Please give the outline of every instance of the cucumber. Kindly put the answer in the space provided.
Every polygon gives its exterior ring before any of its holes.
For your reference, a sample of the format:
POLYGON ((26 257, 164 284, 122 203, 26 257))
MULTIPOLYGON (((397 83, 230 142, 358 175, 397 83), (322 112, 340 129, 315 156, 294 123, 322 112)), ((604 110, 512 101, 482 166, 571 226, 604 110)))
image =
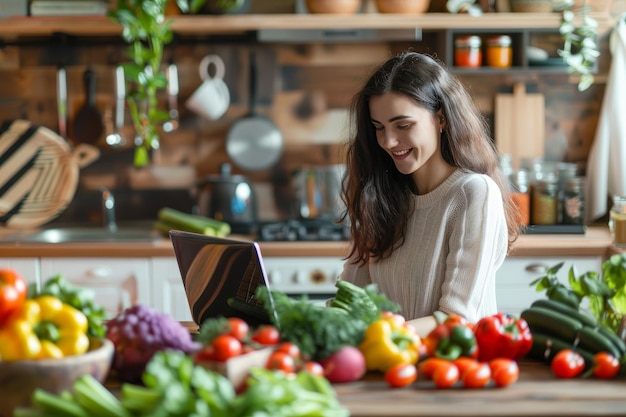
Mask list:
POLYGON ((535 301, 531 305, 531 307, 541 307, 551 309, 571 317, 579 321, 584 325, 593 327, 597 326, 597 322, 595 318, 583 313, 576 309, 570 306, 558 301, 549 299, 540 299, 535 301))
POLYGON ((622 356, 626 355, 626 344, 615 332, 608 328, 602 325, 600 325, 594 329, 607 338, 612 341, 615 346, 618 350, 620 354, 619 360, 622 356))
POLYGON ((598 330, 591 327, 585 327, 580 330, 578 335, 579 341, 578 346, 592 353, 607 352, 614 356, 615 358, 620 359, 621 357, 619 350, 613 343, 612 341, 601 334, 598 330))
POLYGON ((166 207, 160 209, 157 215, 158 219, 174 228, 189 232, 197 233, 212 236, 225 236, 231 233, 231 228, 229 224, 221 221, 203 216, 186 213, 170 208, 166 207))
POLYGON ((550 362, 559 351, 566 349, 572 349, 579 353, 585 359, 586 368, 592 366, 594 358, 594 354, 581 347, 574 348, 573 344, 565 341, 554 336, 539 332, 533 332, 533 341, 531 349, 525 357, 546 362, 550 362))
POLYGON ((578 333, 583 326, 581 322, 573 318, 566 315, 550 309, 542 307, 532 307, 522 311, 520 315, 528 324, 533 334, 536 332, 542 333, 573 343, 576 338, 578 333))

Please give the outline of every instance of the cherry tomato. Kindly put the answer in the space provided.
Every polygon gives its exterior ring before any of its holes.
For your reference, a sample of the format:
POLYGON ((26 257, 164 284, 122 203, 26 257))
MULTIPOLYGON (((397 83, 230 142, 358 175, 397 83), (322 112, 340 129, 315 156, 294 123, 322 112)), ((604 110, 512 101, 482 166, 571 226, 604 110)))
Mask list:
POLYGON ((468 367, 462 376, 462 383, 465 388, 481 388, 488 384, 491 379, 491 370, 488 363, 484 362, 477 362, 476 366, 472 366, 468 367))
POLYGON ((271 353, 266 364, 266 368, 273 370, 278 370, 282 371, 286 373, 291 373, 295 372, 296 366, 295 359, 291 356, 285 352, 277 350, 271 353))
POLYGON ((450 362, 449 361, 436 357, 429 357, 424 360, 418 364, 419 373, 429 380, 433 378, 434 373, 437 368, 447 365, 445 364, 450 362))
POLYGON ((491 371, 492 379, 497 387, 505 387, 517 381, 519 377, 519 366, 515 360, 506 358, 497 358, 490 361, 489 364, 491 371))
POLYGON ((277 346, 276 350, 284 352, 291 356, 295 359, 299 359, 300 357, 300 351, 299 347, 295 343, 289 342, 282 342, 277 346))
POLYGON ((394 366, 384 373, 384 378, 389 386, 396 388, 400 387, 404 387, 413 383, 417 378, 417 368, 415 365, 408 363, 401 363, 394 366))
POLYGON ((554 356, 551 362, 551 368, 555 376, 559 378, 572 378, 577 376, 584 370, 585 364, 584 358, 578 353, 570 349, 563 349, 554 356))
POLYGON ((197 362, 208 361, 213 361, 214 359, 214 349, 212 345, 206 345, 208 346, 204 346, 201 350, 196 353, 195 359, 197 362))
POLYGON ((598 378, 605 379, 610 379, 615 377, 618 373, 620 369, 620 365, 619 360, 609 353, 607 352, 600 352, 595 354, 593 360, 593 375, 598 378))
POLYGON ((236 338, 228 334, 222 334, 215 337, 211 344, 213 351, 213 356, 214 360, 222 362, 234 357, 239 356, 242 352, 242 343, 236 338))
POLYGON ((302 369, 310 374, 317 376, 323 376, 324 374, 324 369, 322 365, 318 362, 316 361, 307 361, 303 363, 302 369))
POLYGON ((479 366, 479 362, 475 359, 468 357, 464 357, 462 356, 452 361, 457 367, 459 371, 461 378, 463 378, 463 376, 468 369, 474 368, 479 366))
POLYGON ((458 382, 460 378, 460 374, 458 369, 451 361, 446 361, 435 368, 432 379, 435 384, 436 388, 449 388, 458 382))
POLYGON ((240 318, 232 317, 227 319, 230 330, 229 329, 229 334, 234 337, 241 341, 244 341, 248 335, 249 327, 246 321, 240 318))
POLYGON ((25 300, 27 295, 27 284, 24 278, 17 272, 11 269, 0 269, 0 323, 4 320, 14 311, 21 307, 25 300))
POLYGON ((251 339, 256 342, 265 345, 276 345, 280 340, 280 334, 277 328, 273 326, 269 325, 260 325, 253 333, 251 339))

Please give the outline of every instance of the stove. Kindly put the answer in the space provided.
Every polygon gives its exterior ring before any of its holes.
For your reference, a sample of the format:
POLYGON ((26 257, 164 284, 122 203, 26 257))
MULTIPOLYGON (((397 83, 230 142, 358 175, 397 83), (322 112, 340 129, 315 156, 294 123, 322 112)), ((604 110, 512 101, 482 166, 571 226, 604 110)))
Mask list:
POLYGON ((337 223, 331 219, 320 218, 318 219, 297 219, 273 222, 263 222, 258 225, 258 233, 257 240, 262 241, 343 241, 349 240, 350 236, 349 229, 346 225, 337 223))

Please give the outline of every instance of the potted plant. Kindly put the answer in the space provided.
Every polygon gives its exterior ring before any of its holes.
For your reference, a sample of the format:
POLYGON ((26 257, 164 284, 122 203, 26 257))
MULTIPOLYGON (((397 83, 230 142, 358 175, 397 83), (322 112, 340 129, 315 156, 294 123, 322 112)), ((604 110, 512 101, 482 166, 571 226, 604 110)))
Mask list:
POLYGON ((563 48, 557 51, 567 65, 571 73, 580 75, 580 79, 578 85, 578 90, 583 91, 589 88, 594 82, 594 78, 593 71, 595 70, 600 52, 597 45, 597 21, 587 14, 592 9, 587 6, 587 0, 584 0, 582 6, 576 10, 573 10, 574 4, 572 0, 564 0, 555 6, 562 14, 561 24, 559 30, 564 40, 563 48), (581 24, 576 24, 575 20, 579 16, 581 24))
MULTIPOLYGON (((161 68, 165 46, 173 40, 173 33, 165 13, 168 0, 118 0, 114 9, 108 13, 109 18, 123 27, 122 37, 129 46, 127 54, 131 61, 123 65, 125 78, 127 82, 127 101, 136 133, 134 163, 137 168, 149 165, 151 152, 159 148, 159 129, 161 124, 168 119, 168 112, 160 108, 157 95, 159 91, 167 87, 167 79, 165 73, 161 68)), ((184 13, 195 13, 203 6, 206 0, 176 0, 177 7, 184 13)), ((217 0, 220 6, 226 10, 240 6, 242 0, 217 0)))

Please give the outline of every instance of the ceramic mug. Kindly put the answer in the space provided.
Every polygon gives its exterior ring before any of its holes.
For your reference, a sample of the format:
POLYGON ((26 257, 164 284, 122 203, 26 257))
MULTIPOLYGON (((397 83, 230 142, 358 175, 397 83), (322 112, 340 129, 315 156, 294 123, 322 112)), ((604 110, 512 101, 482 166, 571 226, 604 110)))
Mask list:
POLYGON ((204 57, 199 64, 199 72, 202 83, 188 99, 185 107, 210 120, 216 120, 225 114, 230 104, 230 96, 228 87, 223 78, 225 74, 225 66, 223 60, 217 55, 211 54, 204 57))

